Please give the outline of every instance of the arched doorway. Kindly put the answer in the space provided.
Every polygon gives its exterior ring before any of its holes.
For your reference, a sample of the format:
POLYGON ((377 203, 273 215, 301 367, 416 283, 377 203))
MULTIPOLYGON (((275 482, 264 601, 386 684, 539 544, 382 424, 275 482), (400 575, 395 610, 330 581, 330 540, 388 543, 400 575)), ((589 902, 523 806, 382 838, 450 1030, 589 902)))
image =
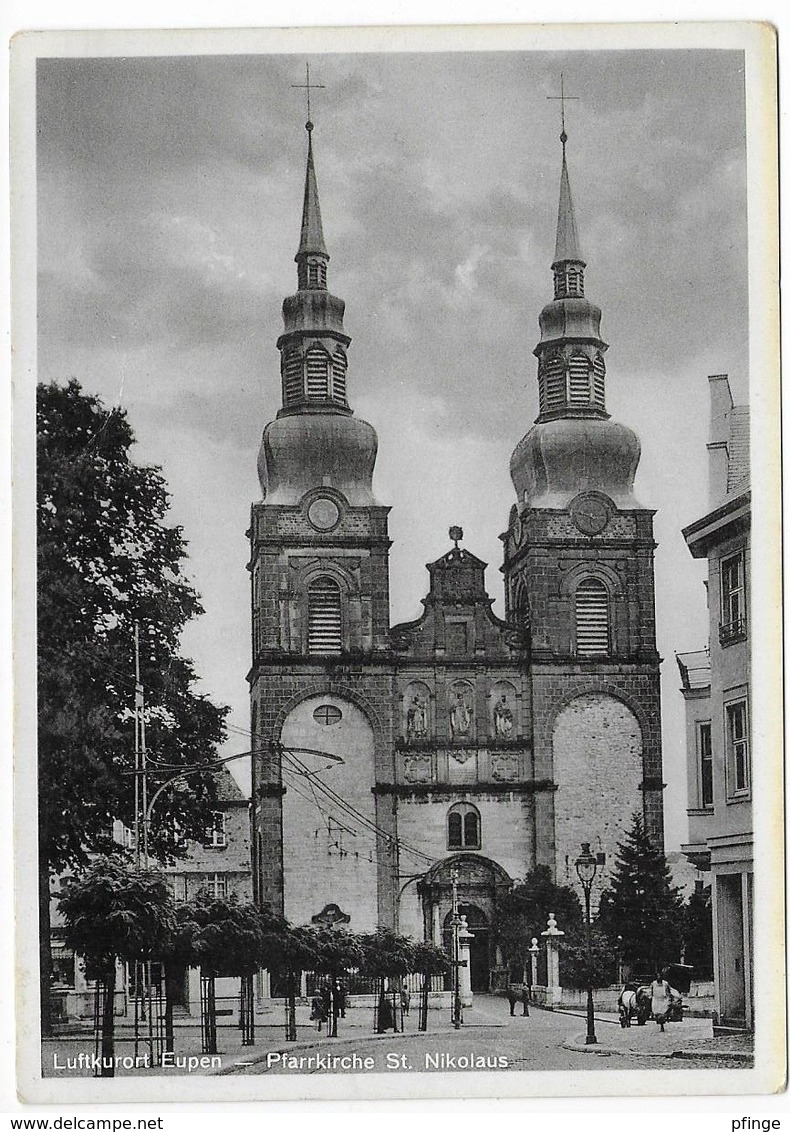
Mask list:
POLYGON ((492 973, 496 967, 496 949, 491 928, 498 900, 506 894, 512 886, 512 880, 504 869, 496 862, 478 853, 458 853, 437 862, 416 885, 422 901, 424 923, 424 938, 451 951, 451 923, 454 879, 456 884, 460 915, 466 916, 469 929, 473 935, 470 945, 470 973, 472 990, 482 993, 492 990, 492 973))
MULTIPOLYGON (((477 906, 469 903, 459 902, 459 915, 465 917, 468 929, 474 935, 470 943, 470 969, 471 987, 473 992, 487 993, 490 989, 491 971, 492 961, 489 921, 484 912, 477 906)), ((443 946, 448 953, 452 955, 452 910, 445 917, 443 932, 443 946)))

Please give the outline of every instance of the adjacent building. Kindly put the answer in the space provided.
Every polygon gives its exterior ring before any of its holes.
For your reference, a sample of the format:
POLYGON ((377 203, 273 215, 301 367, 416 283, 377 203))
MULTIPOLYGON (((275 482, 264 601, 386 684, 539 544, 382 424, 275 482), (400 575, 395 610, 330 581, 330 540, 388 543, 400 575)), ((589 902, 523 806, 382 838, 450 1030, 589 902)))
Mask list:
POLYGON ((462 545, 462 529, 451 528, 449 550, 428 566, 429 584, 420 619, 390 624, 388 508, 373 493, 377 433, 351 409, 345 306, 328 288, 329 255, 323 233, 313 152, 313 125, 308 121, 306 174, 295 293, 283 302, 284 331, 278 341, 283 406, 264 430, 258 463, 262 499, 252 505, 249 529, 253 660, 249 674, 253 763, 253 876, 256 901, 272 904, 294 923, 345 922, 360 932, 383 924, 441 944, 448 931, 454 881, 473 936, 471 960, 472 989, 487 989, 498 960, 490 928, 499 897, 536 864, 546 865, 560 883, 577 884, 574 861, 584 840, 610 858, 636 810, 659 848, 663 843, 659 678, 655 633, 652 512, 633 494, 641 444, 632 429, 612 421, 606 408, 606 343, 600 335, 601 311, 585 296, 585 271, 570 188, 564 129, 552 297, 540 314, 540 339, 536 347, 540 415, 516 446, 510 465, 516 500, 503 514, 504 619, 493 613, 482 561, 462 545))
POLYGON ((752 919, 753 881, 753 836, 749 725, 750 663, 749 656, 750 550, 749 409, 733 403, 727 374, 709 376, 711 405, 709 453, 709 512, 682 531, 692 556, 708 560, 709 645, 706 649, 677 656, 686 708, 689 843, 682 848, 691 862, 712 875, 716 1008, 720 1024, 753 1027, 752 919))

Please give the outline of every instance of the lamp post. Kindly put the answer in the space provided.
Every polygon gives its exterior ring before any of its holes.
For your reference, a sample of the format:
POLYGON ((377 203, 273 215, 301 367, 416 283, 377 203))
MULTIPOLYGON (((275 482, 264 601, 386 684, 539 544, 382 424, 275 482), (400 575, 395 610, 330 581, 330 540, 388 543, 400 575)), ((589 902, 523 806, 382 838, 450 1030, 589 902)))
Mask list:
POLYGON ((575 868, 584 892, 585 902, 585 927, 587 962, 587 1030, 585 1044, 597 1044, 597 1038, 595 1032, 592 981, 592 952, 590 906, 590 897, 592 885, 597 872, 598 860, 591 852, 589 843, 581 843, 581 855, 575 860, 575 868))

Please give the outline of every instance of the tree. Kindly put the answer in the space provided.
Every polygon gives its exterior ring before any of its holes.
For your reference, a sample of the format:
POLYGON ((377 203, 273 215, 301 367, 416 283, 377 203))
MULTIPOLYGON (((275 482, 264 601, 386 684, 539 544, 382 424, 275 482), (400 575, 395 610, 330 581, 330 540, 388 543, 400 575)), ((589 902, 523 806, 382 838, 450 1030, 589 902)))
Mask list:
POLYGON ((549 867, 540 865, 534 868, 503 897, 498 901, 493 925, 496 940, 508 965, 518 965, 523 973, 522 982, 528 982, 529 950, 533 936, 539 938, 546 927, 549 914, 553 912, 561 929, 568 935, 582 926, 582 910, 574 889, 554 884, 549 867))
POLYGON ((619 957, 641 976, 654 973, 664 965, 679 959, 682 930, 682 903, 678 888, 672 887, 669 869, 664 855, 655 848, 646 833, 641 816, 636 814, 630 829, 618 846, 612 885, 601 894, 597 926, 607 938, 614 955, 619 957))
POLYGON ((99 858, 82 873, 72 877, 58 903, 65 922, 64 938, 67 946, 86 959, 88 969, 96 980, 101 1022, 101 1076, 114 1076, 114 1017, 115 965, 117 959, 136 962, 164 956, 174 925, 174 911, 169 887, 163 874, 152 870, 134 870, 116 858, 99 858))
POLYGON ((450 963, 446 952, 432 943, 427 941, 414 944, 413 970, 422 975, 418 1027, 419 1031, 427 1031, 428 1008, 431 976, 446 973, 450 968, 450 963))
POLYGON ((400 1013, 402 1031, 402 1013, 399 987, 391 983, 388 997, 386 988, 389 979, 397 981, 414 969, 415 945, 410 938, 402 936, 388 928, 379 927, 376 932, 358 937, 364 952, 362 968, 365 973, 373 976, 376 981, 374 1031, 380 1034, 390 1027, 398 1031, 397 1019, 400 1013))
MULTIPOLYGON (((224 711, 196 692, 194 666, 178 652, 183 625, 202 611, 197 595, 182 572, 186 549, 180 528, 166 525, 169 497, 160 470, 134 463, 129 455, 135 439, 123 410, 107 410, 73 380, 67 386, 39 385, 37 402, 38 582, 38 766, 42 1023, 47 1032, 49 1012, 49 876, 85 864, 93 853, 107 850, 113 818, 133 826, 134 625, 139 624, 141 680, 145 687, 147 744, 153 757, 175 767, 211 761, 224 734, 224 711)), ((149 836, 152 855, 167 859, 185 853, 185 840, 203 837, 216 796, 212 773, 190 777, 189 788, 167 790, 157 803, 149 836)), ((152 787, 162 782, 169 771, 152 780, 152 787)))
POLYGON ((329 976, 330 1002, 330 1012, 328 1036, 337 1037, 337 1024, 340 1011, 340 994, 339 981, 348 969, 360 967, 364 960, 364 951, 358 936, 338 928, 323 927, 307 929, 310 945, 316 956, 316 972, 329 976))
POLYGON ((591 931, 591 963, 587 953, 586 942, 580 937, 570 940, 563 940, 560 944, 560 968, 562 985, 572 988, 602 987, 612 985, 617 980, 617 958, 606 936, 599 930, 594 927, 591 931))
POLYGON ((296 990, 299 978, 303 971, 315 969, 319 961, 316 949, 316 942, 310 929, 303 927, 292 927, 283 920, 278 924, 273 921, 264 938, 264 965, 273 977, 280 977, 285 984, 286 1040, 297 1041, 296 1016, 296 990))
POLYGON ((691 894, 683 910, 683 936, 684 962, 694 968, 695 979, 710 979, 713 975, 713 935, 711 889, 699 884, 691 894))

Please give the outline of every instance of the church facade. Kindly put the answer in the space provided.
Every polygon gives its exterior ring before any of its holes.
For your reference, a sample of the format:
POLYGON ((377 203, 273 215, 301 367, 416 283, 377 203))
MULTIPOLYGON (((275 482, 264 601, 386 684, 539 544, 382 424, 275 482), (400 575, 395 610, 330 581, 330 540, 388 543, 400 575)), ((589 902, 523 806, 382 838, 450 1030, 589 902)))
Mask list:
POLYGON ((564 129, 553 296, 541 312, 537 357, 540 415, 513 452, 510 469, 516 496, 502 537, 506 617, 495 616, 484 579, 485 564, 462 545, 462 529, 451 528, 449 551, 428 566, 429 588, 417 621, 390 625, 388 508, 372 494, 377 441, 373 427, 355 416, 348 400, 344 302, 330 293, 310 122, 296 293, 284 300, 281 357, 282 408, 264 430, 258 464, 263 499, 253 504, 249 526, 253 663, 249 674, 253 759, 253 882, 256 901, 270 903, 294 923, 343 922, 362 932, 383 925, 442 944, 448 937, 453 878, 474 939, 471 959, 473 988, 486 989, 497 960, 491 927, 498 899, 536 865, 545 865, 560 884, 577 885, 574 863, 584 840, 612 863, 617 843, 638 810, 656 846, 663 846, 659 673, 655 636, 652 516, 632 493, 641 448, 634 432, 608 418, 601 312, 585 297, 584 269, 570 190, 564 129))

